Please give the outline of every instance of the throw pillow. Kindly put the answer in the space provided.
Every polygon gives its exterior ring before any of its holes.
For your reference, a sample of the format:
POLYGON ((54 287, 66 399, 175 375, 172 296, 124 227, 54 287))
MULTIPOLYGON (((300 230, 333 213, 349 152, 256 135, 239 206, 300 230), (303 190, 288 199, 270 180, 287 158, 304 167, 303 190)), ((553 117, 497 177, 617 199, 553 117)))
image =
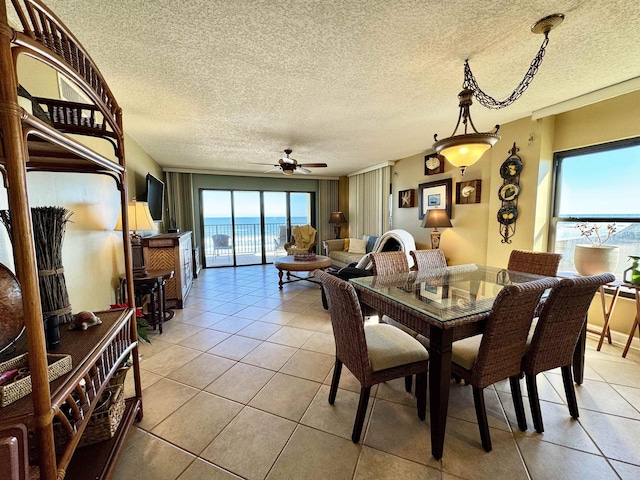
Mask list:
POLYGON ((369 236, 367 240, 366 251, 366 253, 368 253, 372 252, 376 242, 378 238, 377 236, 369 236))
POLYGON ((350 238, 345 238, 344 240, 344 244, 343 251, 349 252, 347 251, 349 251, 350 242, 350 238))
POLYGON ((350 253, 365 254, 366 252, 366 242, 365 240, 355 239, 350 239, 350 244, 348 252, 350 253))

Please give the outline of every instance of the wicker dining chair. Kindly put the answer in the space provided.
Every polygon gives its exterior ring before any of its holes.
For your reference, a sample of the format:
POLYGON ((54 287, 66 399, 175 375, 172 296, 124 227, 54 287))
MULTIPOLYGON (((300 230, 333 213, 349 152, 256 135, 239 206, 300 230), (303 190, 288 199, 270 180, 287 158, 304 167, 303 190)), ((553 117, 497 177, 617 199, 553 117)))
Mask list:
MULTIPOLYGON (((579 415, 572 375, 572 363, 574 350, 577 343, 593 298, 599 287, 615 280, 615 275, 607 274, 567 279, 562 279, 551 291, 546 300, 533 334, 529 336, 526 353, 522 363, 522 370, 525 374, 530 406, 535 429, 541 434, 544 430, 536 381, 537 374, 560 366, 570 415, 576 419, 579 415)), ((526 424, 523 411, 522 417, 517 420, 526 424)))
MULTIPOLYGON (((472 386, 477 419, 483 448, 489 452, 492 448, 483 394, 484 388, 503 379, 509 378, 515 408, 519 419, 525 417, 519 381, 522 358, 525 354, 527 337, 535 308, 545 290, 554 286, 560 280, 553 278, 545 278, 529 282, 505 286, 496 297, 483 334, 454 342, 452 348, 452 373, 463 379, 472 386)), ((526 430, 526 423, 518 425, 522 430, 526 430)))
POLYGON ((320 280, 326 292, 336 348, 336 357, 328 402, 334 404, 337 392, 343 363, 361 384, 359 403, 352 433, 352 442, 358 443, 364 423, 371 387, 379 383, 413 374, 417 374, 416 391, 418 417, 424 421, 426 413, 426 391, 429 354, 418 341, 396 328, 383 324, 364 324, 361 308, 353 285, 321 270, 316 270, 314 274, 316 279, 320 280))
POLYGON ((414 266, 418 271, 422 271, 447 267, 447 262, 443 251, 439 249, 432 249, 428 250, 421 250, 411 251, 410 254, 414 260, 414 266))
POLYGON ((556 276, 559 264, 562 258, 561 254, 546 252, 540 252, 516 249, 511 252, 508 264, 507 269, 517 271, 547 276, 556 276))
POLYGON ((388 252, 382 252, 372 253, 370 256, 373 266, 373 271, 374 275, 387 275, 399 273, 409 272, 409 266, 406 254, 401 251, 390 251, 388 252))

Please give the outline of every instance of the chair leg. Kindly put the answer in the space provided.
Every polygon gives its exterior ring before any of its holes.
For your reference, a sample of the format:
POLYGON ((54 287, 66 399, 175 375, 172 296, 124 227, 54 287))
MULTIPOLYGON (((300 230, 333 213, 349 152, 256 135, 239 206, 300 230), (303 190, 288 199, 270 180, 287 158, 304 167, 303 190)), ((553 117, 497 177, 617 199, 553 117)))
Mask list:
POLYGON ((424 421, 426 417, 426 408, 427 386, 427 372, 423 372, 416 375, 416 395, 418 412, 418 416, 420 420, 424 421))
POLYGON ((343 363, 337 358, 336 358, 332 380, 330 388, 329 399, 328 398, 329 404, 333 405, 335 401, 336 396, 340 378, 343 363))
POLYGON ((578 407, 575 392, 571 366, 562 366, 561 369, 565 391, 566 396, 570 414, 574 419, 578 419, 579 415, 578 407))
POLYGON ((523 402, 519 380, 519 375, 508 378, 510 379, 510 384, 513 400, 518 426, 521 431, 527 431, 527 425, 523 402))
POLYGON ((544 430, 541 412, 536 380, 536 375, 527 373, 525 377, 528 391, 529 401, 535 430, 539 433, 543 433, 544 430))
POLYGON ((492 447, 485 404, 484 400, 483 389, 474 386, 473 391, 474 401, 479 429, 483 448, 488 452, 492 450, 492 447))
POLYGON ((353 430, 352 435, 352 439, 353 443, 358 443, 360 439, 365 417, 370 394, 371 387, 367 387, 365 388, 361 388, 360 397, 353 430))
POLYGON ((405 388, 406 392, 411 392, 412 386, 412 380, 413 376, 412 375, 408 375, 406 376, 405 377, 405 388))

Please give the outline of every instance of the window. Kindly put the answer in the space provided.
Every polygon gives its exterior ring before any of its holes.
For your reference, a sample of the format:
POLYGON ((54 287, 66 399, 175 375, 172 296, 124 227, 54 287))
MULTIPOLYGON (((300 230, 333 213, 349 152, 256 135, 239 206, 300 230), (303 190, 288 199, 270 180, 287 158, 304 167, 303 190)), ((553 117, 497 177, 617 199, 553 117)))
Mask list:
POLYGON ((640 180, 640 138, 639 138, 557 153, 554 157, 556 174, 555 183, 554 209, 551 228, 550 244, 554 252, 564 254, 559 270, 574 271, 573 254, 576 244, 588 244, 589 240, 581 235, 576 227, 578 223, 587 222, 591 225, 600 227, 599 232, 606 238, 608 225, 615 222, 616 230, 606 244, 620 246, 620 259, 615 274, 618 279, 622 279, 623 271, 629 266, 628 255, 640 255, 640 203, 635 195, 639 192, 640 180))

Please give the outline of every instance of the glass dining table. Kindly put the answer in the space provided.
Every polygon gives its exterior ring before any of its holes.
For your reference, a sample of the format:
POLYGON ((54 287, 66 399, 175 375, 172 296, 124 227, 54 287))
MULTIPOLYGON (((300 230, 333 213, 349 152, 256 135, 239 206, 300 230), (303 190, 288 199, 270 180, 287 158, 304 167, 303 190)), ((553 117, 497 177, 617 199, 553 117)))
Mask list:
MULTIPOLYGON (((429 393, 432 454, 436 459, 442 458, 448 406, 451 373, 452 343, 457 340, 482 333, 496 296, 505 285, 526 282, 543 278, 542 276, 475 264, 471 264, 419 272, 415 271, 400 274, 354 278, 350 280, 356 289, 361 302, 377 310, 380 315, 386 315, 428 338, 430 342, 429 393)), ((574 370, 577 383, 581 383, 584 358, 584 334, 581 348, 577 347, 574 357, 574 370)))

